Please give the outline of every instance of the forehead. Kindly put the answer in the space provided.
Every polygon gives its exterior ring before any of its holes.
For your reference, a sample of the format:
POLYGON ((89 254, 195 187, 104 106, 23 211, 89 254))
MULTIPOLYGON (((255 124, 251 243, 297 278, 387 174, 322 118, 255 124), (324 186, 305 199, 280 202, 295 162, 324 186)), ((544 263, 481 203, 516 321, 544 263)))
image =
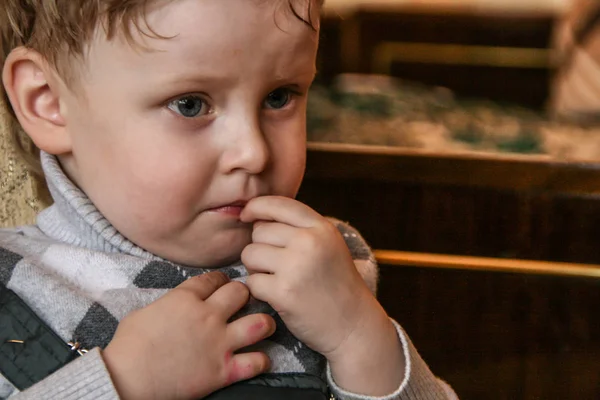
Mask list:
MULTIPOLYGON (((216 49, 233 47, 243 51, 244 46, 267 51, 269 46, 285 43, 291 48, 310 42, 314 42, 317 36, 313 30, 290 12, 286 0, 185 0, 178 0, 152 12, 147 19, 149 26, 161 36, 172 38, 174 42, 191 50, 200 45, 204 48, 216 49)), ((301 7, 299 13, 302 18, 308 19, 307 7, 301 7)), ((170 43, 152 43, 162 48, 170 43)))
MULTIPOLYGON (((125 45, 123 38, 107 41, 100 37, 91 45, 90 58, 107 67, 110 62, 114 62, 116 68, 125 68, 133 63, 143 63, 138 72, 142 74, 147 70, 168 75, 178 74, 184 70, 201 72, 206 69, 220 69, 219 73, 251 74, 256 73, 279 75, 293 72, 289 69, 314 68, 318 36, 317 32, 294 15, 287 0, 178 0, 155 4, 147 13, 143 26, 147 26, 155 35, 149 35, 135 31, 133 40, 148 51, 131 48, 131 44, 125 45)), ((318 21, 318 7, 312 7, 313 17, 309 16, 308 0, 296 0, 291 3, 296 13, 304 19, 318 21)))

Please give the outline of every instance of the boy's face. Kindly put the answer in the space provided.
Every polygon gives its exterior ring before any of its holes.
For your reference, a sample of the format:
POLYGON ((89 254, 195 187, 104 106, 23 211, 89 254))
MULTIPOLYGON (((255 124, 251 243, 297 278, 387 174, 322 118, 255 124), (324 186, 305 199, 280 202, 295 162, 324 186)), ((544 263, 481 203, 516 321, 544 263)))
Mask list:
MULTIPOLYGON (((136 38, 153 51, 133 47, 123 39, 108 41, 99 34, 90 47, 81 79, 85 100, 71 95, 62 98, 69 132, 72 138, 72 154, 60 157, 66 171, 86 193, 109 221, 126 237, 148 251, 175 262, 196 266, 219 266, 236 260, 251 238, 251 227, 240 222, 238 216, 245 202, 257 196, 270 195, 295 196, 303 176, 305 163, 305 119, 307 92, 314 76, 318 34, 288 12, 287 1, 211 0, 177 0, 148 12, 148 25, 158 34, 169 39, 136 38)), ((301 14, 305 2, 300 1, 295 9, 301 14)))

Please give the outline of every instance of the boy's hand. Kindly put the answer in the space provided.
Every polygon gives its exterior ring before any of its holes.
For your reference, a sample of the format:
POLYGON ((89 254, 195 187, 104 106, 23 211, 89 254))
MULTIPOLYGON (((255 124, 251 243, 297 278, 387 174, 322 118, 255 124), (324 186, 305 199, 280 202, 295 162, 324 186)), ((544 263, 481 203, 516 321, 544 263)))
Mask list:
POLYGON ((359 326, 365 300, 373 297, 358 272, 345 242, 338 230, 325 218, 307 206, 295 200, 281 197, 260 197, 249 202, 241 214, 242 222, 255 222, 252 238, 253 243, 246 247, 242 254, 242 261, 252 275, 246 280, 252 295, 258 299, 269 303, 279 314, 292 333, 314 350, 328 357, 333 356, 353 331, 359 326))
POLYGON ((248 302, 249 294, 247 286, 237 282, 228 283, 228 279, 222 273, 214 272, 190 279, 171 291, 159 300, 143 309, 133 312, 121 321, 113 339, 104 351, 103 356, 118 392, 122 399, 198 399, 235 382, 251 378, 268 370, 269 361, 266 355, 261 353, 233 354, 238 350, 255 343, 271 335, 276 328, 272 317, 262 314, 250 315, 229 323, 229 319, 248 302))
POLYGON ((246 281, 251 293, 257 299, 267 302, 277 311, 288 328, 297 338, 327 358, 331 367, 333 377, 337 384, 348 391, 374 396, 390 394, 400 387, 404 373, 405 362, 396 330, 383 309, 369 290, 356 268, 348 248, 338 229, 325 218, 307 206, 295 200, 281 197, 260 197, 249 202, 241 214, 241 221, 254 224, 252 243, 242 252, 242 261, 251 274, 246 281))

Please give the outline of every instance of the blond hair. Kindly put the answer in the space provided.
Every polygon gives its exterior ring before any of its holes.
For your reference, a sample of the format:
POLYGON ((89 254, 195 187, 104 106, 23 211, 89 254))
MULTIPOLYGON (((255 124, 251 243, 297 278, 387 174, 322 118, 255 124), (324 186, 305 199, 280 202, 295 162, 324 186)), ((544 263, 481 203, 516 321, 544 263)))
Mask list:
MULTIPOLYGON (((151 29, 145 19, 147 7, 158 0, 3 0, 3 5, 0 9, 0 72, 8 56, 13 49, 23 47, 37 51, 66 81, 73 76, 71 66, 74 58, 83 58, 85 46, 89 44, 97 28, 103 26, 108 41, 121 33, 131 44, 135 32, 162 38, 151 29)), ((49 200, 39 159, 39 150, 20 126, 3 85, 0 85, 0 90, 2 97, 1 105, 8 117, 6 123, 13 145, 35 179, 39 190, 44 200, 49 200)), ((303 18, 294 6, 299 0, 287 0, 290 10, 294 15, 312 28, 316 30, 312 17, 311 6, 321 6, 325 0, 304 0, 308 8, 308 18, 303 18)))

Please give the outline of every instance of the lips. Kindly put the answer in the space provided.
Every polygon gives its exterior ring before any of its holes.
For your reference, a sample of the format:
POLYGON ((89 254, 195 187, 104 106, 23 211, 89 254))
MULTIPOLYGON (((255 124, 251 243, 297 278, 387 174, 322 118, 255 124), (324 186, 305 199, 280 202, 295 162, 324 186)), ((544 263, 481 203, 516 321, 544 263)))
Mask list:
POLYGON ((210 208, 207 211, 225 215, 240 217, 239 216, 248 202, 244 200, 240 200, 227 204, 221 205, 216 207, 210 208))

